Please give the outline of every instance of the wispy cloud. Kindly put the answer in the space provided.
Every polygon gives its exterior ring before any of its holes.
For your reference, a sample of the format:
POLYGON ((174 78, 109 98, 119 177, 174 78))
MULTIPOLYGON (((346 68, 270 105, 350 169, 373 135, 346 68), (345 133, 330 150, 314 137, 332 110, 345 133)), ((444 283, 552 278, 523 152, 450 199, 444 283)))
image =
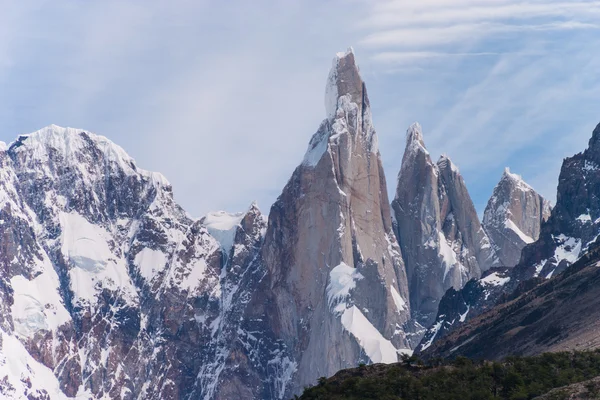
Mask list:
POLYGON ((354 44, 369 91, 391 192, 400 163, 405 129, 413 120, 420 120, 426 130, 426 141, 433 153, 447 153, 459 164, 480 209, 506 163, 552 198, 561 158, 582 149, 598 116, 598 92, 600 1, 433 0, 405 1, 368 0, 296 1, 258 0, 254 2, 234 0, 226 2, 181 0, 174 4, 157 1, 109 0, 101 2, 4 2, 0 22, 0 139, 10 141, 17 135, 52 123, 81 127, 109 136, 137 159, 141 167, 163 172, 173 184, 176 198, 196 216, 215 208, 241 210, 256 198, 265 210, 274 200, 301 159, 309 139, 324 116, 323 89, 332 54, 354 44))
MULTIPOLYGON (((398 95, 385 95, 389 107, 382 115, 384 128, 391 129, 401 120, 405 125, 419 118, 426 129, 426 141, 434 152, 446 152, 458 162, 470 185, 478 208, 482 209, 505 163, 520 172, 547 197, 554 198, 558 171, 563 157, 583 149, 598 116, 595 104, 599 103, 600 79, 589 74, 600 64, 600 58, 592 48, 600 45, 600 1, 570 1, 462 0, 456 1, 426 0, 421 2, 387 1, 377 2, 359 28, 363 34, 359 47, 369 55, 372 77, 386 85, 374 90, 398 91, 398 95), (388 77, 378 77, 376 70, 385 73, 388 77)), ((384 154, 388 171, 399 168, 399 160, 384 154)), ((400 141, 383 138, 395 144, 383 148, 401 147, 400 141)))

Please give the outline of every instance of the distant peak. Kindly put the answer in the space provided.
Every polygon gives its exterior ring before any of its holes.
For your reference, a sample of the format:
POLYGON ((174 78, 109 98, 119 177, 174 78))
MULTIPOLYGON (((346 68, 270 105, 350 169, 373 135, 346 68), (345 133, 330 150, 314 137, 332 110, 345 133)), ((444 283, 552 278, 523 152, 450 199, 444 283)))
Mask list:
POLYGON ((356 64, 354 50, 350 47, 346 52, 341 52, 337 53, 333 60, 331 69, 328 77, 325 96, 325 105, 328 119, 332 119, 336 115, 338 103, 338 99, 343 96, 349 95, 352 102, 360 105, 363 101, 363 82, 360 76, 359 69, 356 64))

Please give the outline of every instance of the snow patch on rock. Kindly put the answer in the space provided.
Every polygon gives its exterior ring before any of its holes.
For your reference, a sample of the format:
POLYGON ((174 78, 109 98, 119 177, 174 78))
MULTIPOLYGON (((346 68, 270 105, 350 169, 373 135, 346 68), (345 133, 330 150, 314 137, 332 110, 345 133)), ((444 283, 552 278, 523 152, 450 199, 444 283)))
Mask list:
POLYGON ((342 324, 346 330, 354 336, 369 358, 374 363, 394 363, 398 361, 397 350, 390 341, 384 338, 381 334, 368 320, 356 306, 352 306, 344 311, 341 317, 342 324))
POLYGON ((224 211, 218 211, 209 213, 202 218, 202 223, 207 229, 211 236, 213 236, 221 245, 226 254, 229 254, 233 244, 238 227, 246 214, 245 212, 232 213, 228 213, 224 211))
POLYGON ((340 264, 332 269, 329 275, 330 279, 326 290, 328 302, 330 308, 343 301, 350 295, 350 291, 356 287, 356 281, 360 280, 364 278, 355 268, 349 266, 342 261, 340 264))
POLYGON ((15 276, 10 280, 13 293, 14 302, 11 309, 16 334, 25 338, 33 338, 37 331, 54 331, 60 326, 72 320, 64 306, 58 291, 59 285, 59 279, 48 259, 44 258, 44 269, 42 273, 30 280, 20 275, 15 276))

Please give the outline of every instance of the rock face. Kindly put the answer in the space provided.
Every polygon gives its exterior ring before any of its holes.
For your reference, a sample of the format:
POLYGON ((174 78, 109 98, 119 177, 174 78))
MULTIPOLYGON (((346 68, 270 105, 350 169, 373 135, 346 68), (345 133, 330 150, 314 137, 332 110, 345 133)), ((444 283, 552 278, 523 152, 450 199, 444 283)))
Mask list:
POLYGON ((522 250, 527 244, 531 244, 539 238, 542 223, 550 217, 551 205, 519 176, 512 173, 506 168, 487 205, 484 213, 483 224, 484 228, 491 240, 501 266, 512 267, 518 264, 522 250))
POLYGON ((271 210, 262 253, 265 275, 249 310, 248 321, 261 319, 265 321, 263 336, 277 338, 277 349, 264 350, 262 354, 275 353, 276 357, 261 359, 266 371, 270 365, 279 365, 273 376, 275 397, 299 392, 304 385, 311 384, 320 376, 327 376, 360 362, 395 362, 398 358, 398 351, 411 345, 402 328, 410 317, 407 282, 401 254, 393 233, 387 190, 365 85, 356 66, 353 51, 336 55, 328 80, 326 95, 327 117, 311 140, 303 162, 295 171, 271 210))
POLYGON ((427 330, 421 342, 414 351, 421 352, 468 320, 492 308, 500 298, 515 288, 519 281, 512 276, 508 267, 512 267, 518 263, 521 251, 527 245, 538 239, 542 224, 548 219, 552 208, 548 202, 517 175, 512 173, 506 168, 489 201, 484 213, 483 226, 491 241, 502 267, 493 268, 483 275, 480 280, 474 279, 468 282, 462 289, 456 290, 452 288, 445 293, 440 303, 434 323, 427 330))
POLYGON ((398 180, 396 195, 392 205, 397 226, 396 232, 405 261, 409 284, 410 300, 413 316, 422 326, 429 326, 436 316, 437 308, 440 300, 448 288, 460 289, 472 278, 479 278, 482 272, 498 263, 489 239, 482 227, 459 170, 446 156, 442 156, 435 165, 425 147, 421 128, 417 123, 408 128, 406 139, 406 147, 398 180))

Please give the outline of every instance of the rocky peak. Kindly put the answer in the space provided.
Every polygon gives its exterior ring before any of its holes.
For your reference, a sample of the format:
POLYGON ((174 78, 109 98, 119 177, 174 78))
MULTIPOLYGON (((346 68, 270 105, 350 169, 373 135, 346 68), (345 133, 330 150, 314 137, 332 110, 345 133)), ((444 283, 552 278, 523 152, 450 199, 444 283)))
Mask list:
POLYGON ((396 362, 399 350, 412 345, 403 327, 410 317, 405 271, 400 252, 393 233, 386 184, 365 88, 352 51, 336 55, 326 86, 327 117, 311 140, 303 162, 295 171, 270 211, 262 253, 266 274, 251 307, 253 314, 248 319, 263 319, 271 336, 280 338, 279 350, 264 348, 266 366, 270 365, 269 354, 277 353, 282 376, 273 376, 279 387, 273 390, 281 394, 293 394, 319 377, 360 362, 396 362), (294 387, 286 386, 292 375, 294 387))
POLYGON ((496 259, 486 234, 481 227, 479 220, 463 179, 458 169, 447 156, 443 155, 435 165, 425 147, 421 127, 414 123, 407 131, 407 143, 399 175, 395 199, 392 204, 397 225, 397 234, 406 265, 413 311, 413 315, 419 323, 426 326, 434 320, 436 314, 438 303, 448 288, 460 289, 469 279, 480 276, 483 271, 494 265, 496 259))
POLYGON ((365 92, 365 87, 360 75, 358 66, 357 66, 353 49, 349 48, 346 52, 337 53, 332 63, 332 67, 329 73, 326 88, 325 102, 327 115, 329 119, 333 119, 338 112, 339 98, 347 96, 348 101, 358 105, 361 109, 364 101, 368 104, 368 99, 364 96, 365 92))
POLYGON ((518 175, 510 172, 509 168, 505 168, 501 178, 494 190, 484 212, 483 224, 486 231, 490 237, 502 265, 508 267, 513 267, 519 262, 521 251, 524 247, 538 239, 542 223, 548 219, 551 208, 550 203, 540 195, 518 175))

